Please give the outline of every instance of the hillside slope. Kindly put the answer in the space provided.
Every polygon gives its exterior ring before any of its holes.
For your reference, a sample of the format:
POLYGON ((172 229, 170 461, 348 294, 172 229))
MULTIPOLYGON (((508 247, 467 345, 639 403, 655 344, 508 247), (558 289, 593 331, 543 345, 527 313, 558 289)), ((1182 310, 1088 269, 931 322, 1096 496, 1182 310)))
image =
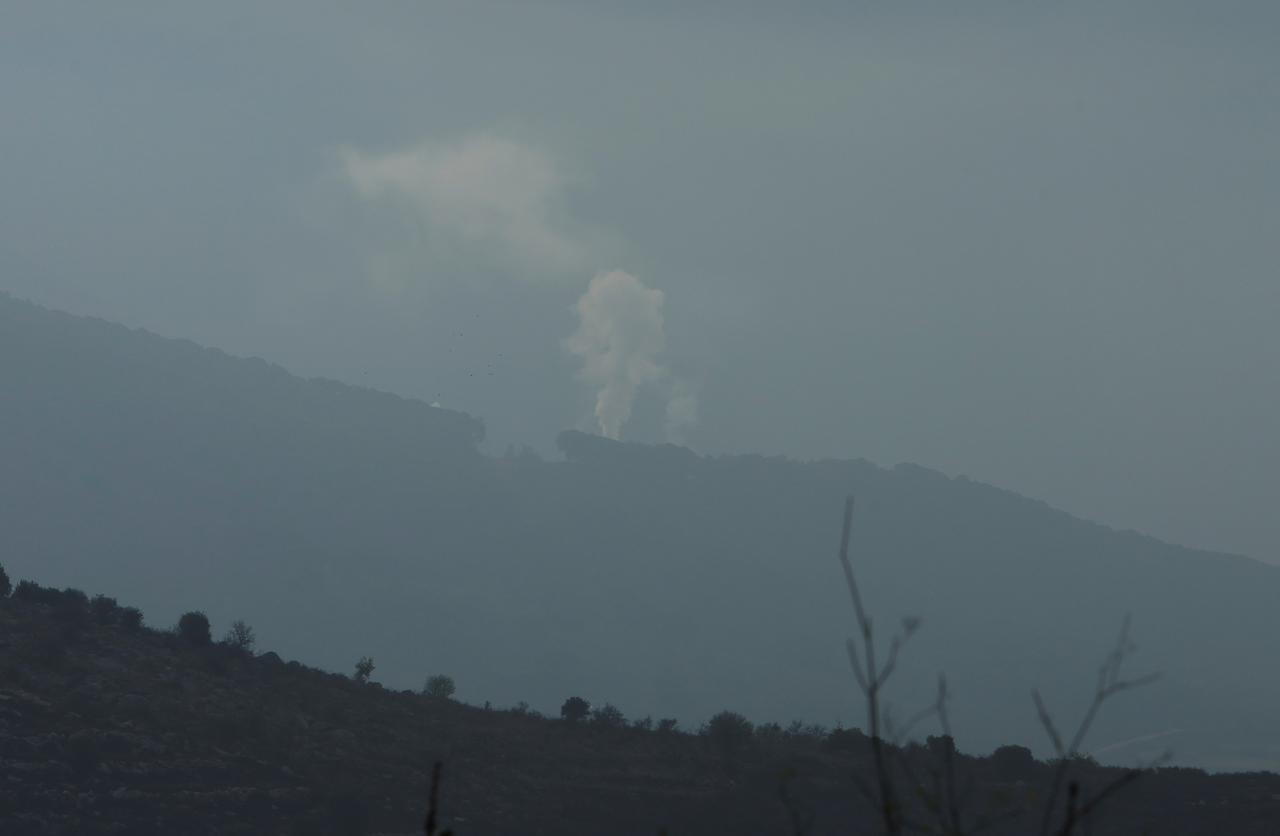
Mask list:
POLYGON ((1134 616, 1138 668, 1163 672, 1163 682, 1120 702, 1104 717, 1091 744, 1121 762, 1170 746, 1181 761, 1222 768, 1280 767, 1280 728, 1272 721, 1280 696, 1280 570, 1249 559, 1189 550, 1092 524, 1006 491, 912 466, 885 469, 864 461, 799 462, 753 456, 701 457, 680 448, 617 444, 572 433, 561 436, 566 461, 484 457, 475 448, 483 427, 471 417, 332 382, 299 380, 269 365, 0 298, 0 549, 12 575, 96 589, 137 603, 160 624, 199 604, 221 625, 242 616, 282 653, 336 670, 372 653, 389 684, 411 687, 432 670, 454 674, 464 697, 554 709, 569 690, 616 703, 630 715, 671 715, 694 725, 724 707, 764 720, 855 724, 861 720, 841 644, 852 624, 834 556, 842 498, 852 492, 859 502, 853 550, 879 624, 919 615, 925 627, 910 647, 890 697, 905 713, 929 697, 938 670, 951 676, 958 740, 978 752, 1012 740, 1045 749, 1027 694, 1038 687, 1065 718, 1077 715, 1090 694, 1095 668, 1126 611, 1134 616))
MULTIPOLYGON (((864 737, 759 729, 727 748, 714 736, 658 731, 593 718, 571 723, 523 713, 479 708, 358 682, 264 654, 258 656, 223 646, 196 646, 175 634, 125 627, 116 616, 67 597, 50 604, 0 597, 0 817, 0 831, 9 836, 145 836, 165 834, 303 834, 329 836, 420 833, 433 762, 443 762, 438 815, 459 836, 522 834, 691 834, 790 833, 789 809, 812 822, 811 835, 871 831, 870 809, 855 792, 852 780, 872 774, 864 737), (785 774, 788 803, 779 800, 785 774)), ((1142 776, 1103 807, 1088 832, 1101 835, 1148 832, 1177 836, 1225 832, 1246 836, 1273 833, 1280 818, 1280 776, 1269 774, 1210 776, 1196 770, 1164 769, 1142 776)), ((1009 812, 995 835, 1029 832, 1052 770, 1012 749, 987 759, 954 755, 959 777, 972 787, 965 799, 966 818, 994 810, 1009 812)), ((1115 780, 1123 770, 1082 766, 1075 774, 1088 793, 1115 780)), ((921 775, 938 766, 931 750, 919 747, 907 753, 921 775)))

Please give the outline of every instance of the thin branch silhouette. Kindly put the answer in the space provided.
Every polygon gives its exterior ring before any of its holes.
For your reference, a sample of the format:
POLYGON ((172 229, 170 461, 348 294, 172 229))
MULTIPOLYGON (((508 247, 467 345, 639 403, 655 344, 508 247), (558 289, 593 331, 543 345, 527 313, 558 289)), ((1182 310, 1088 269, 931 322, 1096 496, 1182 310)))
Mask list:
MULTIPOLYGON (((845 501, 839 558, 856 620, 858 637, 846 639, 846 652, 855 678, 867 704, 867 718, 875 780, 872 787, 855 775, 854 785, 875 808, 885 835, 894 836, 908 832, 938 833, 947 836, 969 836, 1021 815, 1026 808, 1014 807, 971 817, 973 823, 966 825, 965 808, 974 788, 970 774, 962 791, 947 703, 950 696, 945 676, 940 675, 935 703, 911 716, 905 726, 895 729, 890 711, 881 698, 883 688, 896 669, 902 650, 921 625, 918 618, 903 619, 901 631, 891 636, 884 662, 877 664, 875 635, 849 555, 855 498, 848 496, 845 501), (931 781, 922 781, 903 745, 915 725, 936 716, 943 732, 939 766, 930 770, 931 781), (919 823, 910 816, 895 779, 895 772, 905 776, 937 820, 932 826, 919 823)), ((1067 781, 1071 767, 1080 757, 1080 748, 1104 704, 1119 693, 1152 683, 1160 677, 1157 673, 1124 679, 1121 667, 1135 648, 1129 637, 1130 617, 1124 617, 1117 643, 1099 667, 1093 699, 1069 741, 1060 731, 1039 691, 1031 693, 1037 715, 1057 755, 1049 791, 1041 816, 1040 836, 1070 836, 1096 813, 1102 803, 1168 758, 1168 753, 1150 763, 1131 768, 1087 798, 1078 781, 1067 781), (1055 830, 1052 823, 1059 806, 1064 807, 1061 825, 1055 830), (1067 790, 1065 803, 1060 806, 1064 784, 1067 790)))

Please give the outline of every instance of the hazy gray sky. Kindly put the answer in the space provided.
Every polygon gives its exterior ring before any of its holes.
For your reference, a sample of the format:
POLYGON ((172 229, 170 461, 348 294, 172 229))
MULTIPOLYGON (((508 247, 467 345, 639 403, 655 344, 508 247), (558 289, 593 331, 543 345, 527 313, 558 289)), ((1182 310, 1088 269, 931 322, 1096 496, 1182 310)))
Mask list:
POLYGON ((1280 327, 1280 7, 1273 2, 869 3, 622 3, 41 3, 5 3, 0 24, 0 289, 47 304, 278 361, 289 368, 441 402, 483 417, 498 450, 511 441, 549 450, 556 430, 607 423, 625 438, 685 440, 696 449, 915 462, 1016 489, 1090 518, 1184 542, 1280 560, 1280 327))

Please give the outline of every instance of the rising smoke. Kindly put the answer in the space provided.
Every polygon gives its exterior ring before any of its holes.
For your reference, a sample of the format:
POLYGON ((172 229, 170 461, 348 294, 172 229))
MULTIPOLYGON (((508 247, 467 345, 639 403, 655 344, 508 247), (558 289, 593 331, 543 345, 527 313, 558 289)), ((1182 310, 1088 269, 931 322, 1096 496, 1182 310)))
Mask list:
POLYGON ((673 380, 666 407, 664 429, 667 442, 677 444, 685 444, 687 432, 698 422, 698 394, 696 388, 688 381, 678 378, 673 380))
POLYGON ((359 195, 369 201, 392 201, 415 215, 433 250, 460 249, 472 257, 497 258, 517 279, 557 279, 589 269, 588 245, 568 229, 571 225, 560 207, 565 181, 551 157, 528 145, 482 132, 451 143, 421 143, 411 148, 383 154, 369 154, 349 147, 338 150, 344 174, 359 195))
MULTIPOLYGON (((475 134, 454 143, 426 143, 398 152, 371 155, 354 149, 340 149, 343 174, 359 196, 368 201, 389 201, 412 213, 430 238, 429 252, 462 248, 480 257, 502 254, 512 275, 525 278, 582 276, 582 268, 593 259, 593 248, 570 231, 567 217, 559 209, 565 182, 550 157, 527 145, 488 134, 475 134)), ((668 400, 664 427, 668 440, 680 443, 697 418, 697 393, 691 385, 670 375, 660 359, 665 347, 663 292, 649 287, 628 272, 616 270, 597 274, 574 306, 580 325, 563 345, 583 362, 578 377, 596 389, 595 416, 600 434, 617 440, 632 411, 640 387, 667 381, 668 400)))
POLYGON ((617 439, 631 412, 636 393, 641 386, 661 379, 665 372, 657 359, 665 347, 663 316, 664 293, 643 284, 639 279, 621 270, 614 270, 594 277, 574 308, 579 318, 579 328, 565 341, 566 348, 583 361, 578 377, 597 388, 595 415, 600 433, 607 438, 617 439))

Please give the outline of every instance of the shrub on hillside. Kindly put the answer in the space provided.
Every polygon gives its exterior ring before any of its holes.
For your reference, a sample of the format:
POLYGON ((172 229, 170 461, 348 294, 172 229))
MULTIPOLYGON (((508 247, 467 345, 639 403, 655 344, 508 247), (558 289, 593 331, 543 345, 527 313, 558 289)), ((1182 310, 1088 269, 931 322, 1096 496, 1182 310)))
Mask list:
POLYGON ((358 682, 363 683, 367 683, 375 667, 374 660, 370 657, 365 656, 358 660, 355 667, 354 679, 358 682))
POLYGON ((785 732, 782 726, 776 722, 769 722, 756 725, 754 732, 756 739, 766 742, 772 745, 784 742, 786 738, 785 732))
POLYGON ((826 738, 828 734, 828 730, 819 724, 806 724, 798 720, 794 721, 786 728, 785 733, 788 737, 795 738, 808 738, 814 740, 822 740, 826 738))
POLYGON ((868 750, 870 741, 866 734, 861 729, 853 728, 848 729, 838 728, 833 730, 825 737, 824 744, 829 750, 861 753, 868 750))
POLYGON ((1036 765, 1036 761, 1031 750, 1025 746, 1015 745, 1006 745, 998 747, 988 758, 992 766, 1001 777, 1012 779, 1023 778, 1030 774, 1036 765))
POLYGON ((143 618, 143 614, 137 607, 124 607, 119 612, 119 616, 120 624, 127 629, 136 630, 142 628, 143 618))
POLYGON ((70 607, 75 606, 83 608, 89 606, 89 599, 87 594, 82 590, 70 587, 66 587, 61 594, 60 599, 57 603, 70 607))
POLYGON ((569 722, 577 722, 587 717, 591 707, 589 702, 580 697, 574 696, 565 700, 561 707, 560 713, 561 718, 569 722))
POLYGON ((83 591, 73 588, 67 588, 59 592, 55 590, 50 590, 53 594, 51 598, 56 618, 69 627, 72 631, 64 635, 69 638, 89 621, 89 598, 83 591))
POLYGON ((256 637, 252 628, 244 620, 235 620, 222 640, 223 644, 235 650, 248 653, 252 650, 256 642, 256 637))
POLYGON ((741 714, 725 710, 713 716, 702 731, 711 743, 728 763, 734 762, 742 749, 751 742, 754 731, 754 725, 741 714))
POLYGON ((42 586, 32 581, 24 580, 19 582, 13 593, 14 598, 30 603, 34 603, 49 606, 57 606, 63 602, 63 592, 55 588, 42 586))
POLYGON ((109 624, 117 620, 119 607, 116 599, 99 594, 94 597, 90 603, 90 609, 95 620, 100 624, 109 624))
POLYGON ((178 635, 187 642, 196 646, 209 646, 212 642, 211 630, 209 620, 203 612, 197 611, 191 611, 181 616, 177 626, 178 635))
POLYGON ((591 711, 591 722, 596 726, 615 729, 625 728, 627 724, 622 711, 611 704, 607 703, 603 707, 591 711))
POLYGON ((7 597, 12 593, 12 583, 7 573, 2 565, 0 565, 0 598, 7 597))
POLYGON ((51 587, 45 587, 31 581, 22 580, 12 592, 15 599, 57 608, 60 617, 76 620, 88 612, 89 602, 88 596, 81 590, 72 588, 61 590, 51 587))
POLYGON ((456 691, 456 685, 452 677, 442 674, 436 674, 428 677, 423 690, 425 696, 437 699, 451 699, 456 691))
POLYGON ((955 757, 957 754, 955 743, 953 737, 947 733, 942 735, 928 735, 926 741, 926 747, 932 756, 938 759, 943 759, 949 757, 955 757))

